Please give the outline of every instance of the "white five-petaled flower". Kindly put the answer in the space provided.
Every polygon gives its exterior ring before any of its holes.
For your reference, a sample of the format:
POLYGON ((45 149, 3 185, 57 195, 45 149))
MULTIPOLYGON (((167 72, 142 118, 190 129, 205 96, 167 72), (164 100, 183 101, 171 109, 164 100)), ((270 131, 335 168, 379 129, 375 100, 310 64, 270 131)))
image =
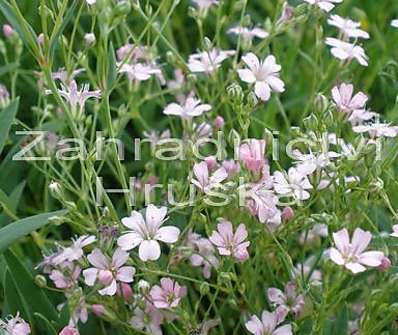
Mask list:
POLYGON ((241 80, 250 84, 254 84, 255 93, 261 100, 265 101, 269 100, 271 94, 271 90, 278 92, 285 92, 284 82, 279 77, 279 73, 281 69, 280 65, 276 63, 275 57, 272 55, 267 56, 263 61, 260 61, 256 55, 252 53, 247 53, 242 59, 248 67, 248 69, 242 69, 237 71, 241 80))
POLYGON ((269 36, 269 33, 263 29, 258 27, 255 27, 251 29, 246 27, 238 26, 228 29, 228 33, 233 33, 231 34, 239 35, 245 40, 251 41, 252 39, 256 37, 262 39, 264 39, 269 36))
MULTIPOLYGON (((84 107, 86 101, 90 98, 95 98, 97 99, 101 97, 101 91, 99 90, 93 91, 89 91, 89 84, 84 84, 80 91, 78 89, 77 84, 75 80, 70 80, 68 87, 61 83, 61 88, 58 92, 64 100, 68 102, 74 111, 78 105, 81 109, 84 107)), ((45 94, 51 94, 52 92, 48 89, 45 94)))
POLYGON ((215 48, 211 50, 193 54, 189 56, 188 65, 187 65, 191 72, 198 73, 208 73, 208 74, 216 72, 221 65, 221 63, 229 57, 235 54, 235 50, 222 50, 215 48))
POLYGON ((132 81, 145 81, 150 79, 152 75, 158 75, 162 72, 158 69, 148 65, 139 63, 135 63, 137 64, 122 64, 119 70, 117 71, 120 73, 126 73, 129 80, 132 81))
POLYGON ((94 249, 87 257, 90 264, 94 266, 83 271, 83 275, 85 279, 85 283, 89 286, 93 286, 97 280, 106 287, 97 292, 101 295, 106 295, 113 296, 117 290, 117 282, 129 283, 133 282, 133 278, 135 273, 135 268, 131 266, 122 266, 127 262, 129 257, 128 253, 119 248, 114 253, 111 260, 98 249, 94 249))
POLYGON ((369 34, 365 31, 361 29, 360 28, 360 23, 355 21, 353 21, 350 19, 342 18, 341 16, 337 15, 331 15, 329 20, 328 18, 328 24, 336 27, 340 30, 343 35, 349 38, 360 38, 369 39, 369 34))
POLYGON ((394 19, 393 21, 392 19, 391 26, 392 26, 396 28, 398 28, 398 19, 394 19))
POLYGON ((303 0, 306 2, 312 5, 316 5, 323 10, 327 12, 329 12, 335 7, 334 3, 340 3, 344 1, 342 0, 303 0))
POLYGON ((381 263, 385 253, 378 251, 365 251, 371 240, 372 234, 359 228, 355 229, 351 242, 348 231, 345 228, 333 234, 333 238, 336 248, 332 247, 330 250, 330 259, 335 263, 343 266, 355 274, 366 270, 365 266, 374 267, 378 267, 381 263))
POLYGON ((301 174, 297 168, 291 167, 288 171, 287 176, 283 173, 279 171, 276 171, 273 176, 274 185, 273 183, 275 192, 280 195, 285 196, 293 196, 297 200, 306 200, 310 197, 310 193, 306 190, 312 189, 312 186, 309 181, 306 175, 302 173, 301 174))
POLYGON ((334 38, 326 38, 326 44, 331 46, 331 52, 333 56, 341 60, 349 60, 356 59, 360 65, 364 66, 368 66, 368 58, 363 48, 357 45, 353 44, 334 38))
POLYGON ((197 99, 193 97, 188 97, 183 105, 180 105, 176 103, 171 103, 164 109, 163 113, 167 115, 172 115, 179 116, 184 119, 189 119, 193 117, 202 115, 205 112, 209 111, 211 108, 211 106, 207 104, 201 104, 201 100, 197 99))
POLYGON ((130 250, 139 246, 139 256, 142 261, 155 260, 159 259, 161 252, 159 241, 169 244, 175 243, 179 237, 180 231, 177 227, 171 226, 161 227, 166 220, 167 211, 167 207, 157 207, 151 204, 147 206, 145 213, 145 220, 141 213, 137 211, 132 211, 131 216, 122 219, 122 224, 130 229, 118 239, 117 244, 124 250, 130 250))
POLYGON ((361 133, 368 132, 368 134, 372 137, 396 137, 398 134, 398 126, 392 126, 388 123, 380 123, 376 122, 368 125, 360 125, 353 127, 353 131, 357 133, 361 133))
POLYGON ((228 177, 228 173, 226 171, 224 167, 221 167, 215 171, 210 175, 208 166, 206 162, 202 162, 194 165, 193 170, 194 176, 195 174, 196 179, 192 178, 191 182, 201 190, 206 193, 214 187, 218 185, 228 177))

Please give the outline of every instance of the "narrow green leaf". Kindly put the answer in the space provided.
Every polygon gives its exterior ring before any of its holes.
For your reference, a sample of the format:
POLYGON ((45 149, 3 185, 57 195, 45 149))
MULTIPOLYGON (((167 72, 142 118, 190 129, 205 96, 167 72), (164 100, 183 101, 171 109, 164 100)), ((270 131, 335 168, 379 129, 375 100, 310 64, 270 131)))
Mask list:
POLYGON ((34 316, 41 321, 41 322, 46 330, 46 334, 51 335, 58 335, 57 331, 56 330, 53 325, 46 317, 39 313, 34 313, 34 316))
POLYGON ((12 123, 13 122, 17 112, 19 103, 19 98, 17 98, 17 99, 10 103, 5 109, 0 112, 0 154, 1 154, 7 139, 12 123))
POLYGON ((25 236, 47 224, 50 218, 56 216, 61 216, 67 213, 67 210, 56 211, 37 215, 22 219, 12 223, 1 229, 0 230, 0 253, 5 251, 9 246, 20 238, 25 236))
POLYGON ((117 76, 117 70, 115 52, 113 45, 111 41, 109 48, 108 55, 108 59, 109 63, 108 64, 107 83, 107 90, 111 90, 116 80, 117 76))
POLYGON ((19 63, 17 62, 13 62, 0 67, 0 76, 2 76, 10 72, 15 70, 19 67, 19 63))
POLYGON ((25 306, 27 306, 31 314, 38 313, 44 315, 47 319, 54 320, 58 320, 58 314, 54 306, 42 289, 35 284, 32 274, 28 270, 11 250, 7 250, 4 255, 11 277, 20 296, 25 306))
POLYGON ((29 322, 33 321, 32 317, 29 313, 20 296, 13 280, 9 271, 7 270, 5 275, 4 286, 5 307, 6 311, 4 312, 7 314, 2 316, 15 315, 18 311, 24 319, 29 321, 29 322))

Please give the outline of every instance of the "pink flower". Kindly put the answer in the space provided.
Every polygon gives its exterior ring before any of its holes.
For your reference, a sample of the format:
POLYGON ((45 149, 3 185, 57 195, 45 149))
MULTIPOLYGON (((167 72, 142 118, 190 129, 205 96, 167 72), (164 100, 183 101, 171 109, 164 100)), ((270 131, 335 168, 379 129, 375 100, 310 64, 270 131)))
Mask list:
POLYGON ((144 310, 137 307, 134 311, 134 314, 130 321, 130 323, 135 329, 142 330, 152 335, 162 335, 161 325, 163 322, 163 317, 159 310, 158 310, 151 304, 147 302, 144 310))
POLYGON ((242 144, 239 149, 239 157, 244 163, 246 167, 249 171, 257 172, 260 171, 265 163, 265 148, 266 144, 265 140, 249 139, 247 142, 242 144))
POLYGON ((310 193, 306 190, 312 189, 312 186, 309 181, 306 175, 301 173, 295 168, 289 168, 287 176, 283 173, 279 171, 276 171, 273 176, 274 182, 274 189, 277 194, 284 196, 291 196, 298 200, 306 200, 310 197, 310 193))
POLYGON ((171 103, 164 109, 163 113, 166 115, 172 115, 179 116, 183 119, 189 119, 193 117, 202 115, 205 112, 211 110, 211 106, 207 104, 201 104, 200 100, 193 97, 188 97, 185 102, 183 106, 176 103, 171 103))
POLYGON ((211 268, 218 268, 219 264, 218 260, 214 254, 215 250, 211 242, 206 238, 204 238, 198 234, 190 232, 187 239, 186 245, 192 249, 193 254, 189 258, 193 267, 203 267, 202 271, 203 275, 207 279, 211 277, 211 268))
POLYGON ((187 64, 190 71, 196 73, 205 73, 210 74, 216 72, 221 65, 224 60, 231 56, 235 54, 235 50, 226 50, 226 51, 214 48, 212 50, 190 55, 189 57, 188 64, 187 64))
POLYGON ((210 175, 208 166, 206 162, 202 162, 194 165, 193 170, 194 175, 196 179, 192 177, 191 182, 201 190, 206 193, 212 189, 212 188, 216 187, 229 176, 223 166, 215 171, 210 175))
POLYGON ((328 24, 336 27, 339 28, 339 29, 345 37, 360 38, 369 39, 369 35, 367 32, 360 29, 360 24, 359 22, 351 21, 353 20, 343 18, 338 15, 331 15, 329 20, 328 18, 328 24))
POLYGON ((150 294, 152 301, 151 301, 156 308, 163 309, 173 308, 177 307, 180 301, 186 294, 186 287, 182 287, 176 282, 169 278, 162 278, 160 281, 160 286, 156 285, 151 289, 150 294))
POLYGON ((207 156, 204 160, 206 163, 209 171, 213 171, 214 170, 218 167, 218 163, 216 157, 214 156, 207 156))
POLYGON ((105 295, 114 296, 117 290, 117 282, 128 283, 132 283, 135 272, 135 268, 131 266, 122 266, 127 262, 129 257, 128 253, 119 248, 117 248, 111 260, 107 257, 98 249, 94 249, 92 253, 88 255, 88 261, 95 267, 83 270, 83 275, 88 286, 93 286, 97 280, 106 287, 97 292, 101 295, 105 295))
POLYGON ((312 5, 316 5, 320 8, 326 12, 330 12, 335 6, 334 3, 340 3, 344 1, 342 0, 303 0, 306 2, 312 5))
POLYGON ((357 45, 342 41, 338 39, 334 38, 326 38, 326 44, 332 47, 331 52, 333 56, 341 60, 349 60, 356 59, 360 65, 364 66, 368 66, 368 58, 363 48, 357 45))
POLYGON ((179 237, 180 231, 177 227, 171 226, 161 227, 166 220, 167 208, 165 207, 157 207, 151 204, 147 206, 145 213, 145 219, 139 211, 132 211, 131 216, 122 219, 122 224, 130 229, 118 239, 117 244, 124 250, 130 250, 139 246, 139 256, 142 261, 155 260, 159 259, 161 252, 159 241, 169 244, 176 243, 179 237))
POLYGON ((359 228, 355 229, 351 243, 347 229, 345 228, 333 234, 333 237, 336 248, 330 248, 330 259, 337 264, 345 267, 355 274, 366 270, 366 266, 373 267, 377 267, 381 265, 384 253, 379 251, 370 251, 364 252, 371 240, 372 234, 359 228))
POLYGON ((276 288, 269 288, 267 292, 268 297, 269 301, 279 306, 283 307, 287 310, 293 312, 297 317, 303 309, 305 303, 303 295, 297 294, 296 289, 296 284, 293 282, 288 282, 285 286, 285 293, 276 288))
POLYGON ((31 330, 29 324, 24 321, 19 315, 19 312, 15 317, 8 320, 6 326, 5 324, 5 329, 8 334, 13 335, 27 335, 31 333, 31 330))
POLYGON ((131 64, 123 63, 118 71, 120 73, 126 73, 129 80, 132 81, 138 81, 136 82, 149 80, 153 75, 157 75, 157 76, 161 75, 161 71, 157 68, 153 67, 153 66, 141 63, 131 64))
POLYGON ((58 334, 61 335, 79 335, 79 331, 74 327, 70 326, 67 326, 62 329, 62 331, 58 334))
POLYGON ((226 160, 222 162, 222 166, 226 171, 228 175, 228 178, 232 178, 234 175, 240 171, 240 164, 232 159, 228 160, 226 160))
POLYGON ((59 269, 52 270, 49 277, 54 283, 56 287, 61 289, 70 288, 77 284, 79 278, 81 273, 81 267, 76 265, 76 266, 71 263, 67 262, 62 264, 59 269))
POLYGON ((238 261, 242 262, 248 259, 249 255, 247 249, 251 242, 245 240, 248 235, 246 228, 244 224, 240 224, 234 234, 231 222, 222 219, 217 226, 217 231, 213 231, 209 239, 217 248, 220 255, 227 256, 231 256, 235 257, 238 261))
POLYGON ((261 321, 256 315, 253 315, 249 321, 245 323, 246 328, 251 334, 258 335, 292 335, 292 329, 291 325, 285 325, 278 327, 284 320, 287 314, 287 310, 281 307, 280 307, 272 313, 268 311, 264 310, 261 317, 261 321))
POLYGON ((279 73, 281 69, 280 65, 276 63, 275 57, 272 55, 267 56, 264 60, 260 62, 257 56, 251 52, 241 58, 248 67, 249 68, 238 70, 238 74, 241 80, 250 84, 254 84, 255 95, 262 100, 265 101, 270 100, 271 90, 278 92, 285 92, 284 82, 279 77, 279 73))
POLYGON ((349 114, 356 110, 359 110, 364 108, 368 98, 364 93, 360 92, 356 93, 353 97, 354 86, 351 84, 342 83, 340 86, 335 86, 332 90, 332 96, 338 110, 347 114, 349 114))

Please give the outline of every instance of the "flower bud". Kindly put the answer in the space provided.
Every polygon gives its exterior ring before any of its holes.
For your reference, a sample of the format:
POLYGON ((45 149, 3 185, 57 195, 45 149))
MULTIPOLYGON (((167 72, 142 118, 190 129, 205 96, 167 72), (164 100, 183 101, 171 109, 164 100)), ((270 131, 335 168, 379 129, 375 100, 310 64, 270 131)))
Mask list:
POLYGON ((230 98, 235 102, 239 103, 242 102, 244 96, 243 91, 240 85, 236 83, 233 83, 227 87, 227 93, 230 98))
POLYGON ((4 108, 7 107, 10 101, 9 97, 9 93, 6 87, 0 84, 0 108, 4 108))
POLYGON ((129 14, 131 10, 131 5, 129 1, 127 0, 122 0, 118 2, 114 9, 114 10, 113 14, 117 16, 123 16, 129 14))
POLYGON ((91 46, 95 44, 96 40, 96 38, 94 34, 92 33, 88 33, 84 35, 84 39, 87 46, 91 46))
POLYGON ((93 304, 91 307, 93 312, 96 316, 100 317, 105 314, 106 311, 104 306, 100 304, 93 304))
POLYGON ((141 280, 139 281, 137 286, 139 291, 143 294, 147 294, 150 288, 150 284, 146 281, 145 280, 141 280))
POLYGON ((47 282, 46 278, 42 275, 39 275, 35 276, 35 284, 41 288, 47 287, 47 282))
POLYGON ((247 97, 247 104, 249 108, 255 108, 258 103, 258 99, 255 93, 254 92, 250 92, 247 97))
POLYGON ((6 39, 11 39, 14 35, 15 32, 14 31, 11 25, 7 24, 4 24, 3 27, 3 33, 6 39))
POLYGON ((292 19, 294 15, 294 8, 290 6, 286 1, 283 5, 281 15, 277 22, 278 24, 282 24, 286 23, 292 19))
POLYGON ((79 335, 79 333, 77 329, 71 326, 66 326, 66 327, 62 329, 62 331, 58 334, 61 335, 79 335))
POLYGON ((53 197, 58 199, 62 197, 62 189, 61 185, 57 182, 53 181, 51 181, 49 185, 49 189, 50 193, 53 197))
POLYGON ((121 283, 120 287, 118 287, 117 292, 118 295, 124 298, 125 301, 129 301, 132 299, 133 293, 132 289, 130 285, 126 283, 121 283))
POLYGON ((283 221, 287 221, 291 220, 294 216, 294 212, 292 208, 290 207, 285 207, 282 212, 282 214, 281 216, 283 221))
POLYGON ((203 296, 207 295, 210 291, 210 287, 208 283, 206 282, 202 282, 200 286, 200 289, 199 289, 201 296, 203 296))
POLYGON ((39 45, 43 45, 44 43, 44 41, 45 37, 43 33, 40 33, 37 38, 37 42, 39 45))
POLYGON ((207 37, 204 37, 203 45, 205 50, 208 51, 212 49, 212 44, 211 40, 207 37))
POLYGON ((221 116, 217 116, 214 121, 214 124, 215 128, 220 129, 222 129, 224 126, 225 122, 223 117, 221 116))
POLYGON ((104 285, 110 285, 113 279, 113 275, 111 271, 107 270, 101 270, 98 275, 98 279, 100 283, 104 285))
POLYGON ((378 268, 379 271, 383 272, 387 270, 391 267, 391 262, 389 258, 385 256, 382 260, 381 263, 378 268))

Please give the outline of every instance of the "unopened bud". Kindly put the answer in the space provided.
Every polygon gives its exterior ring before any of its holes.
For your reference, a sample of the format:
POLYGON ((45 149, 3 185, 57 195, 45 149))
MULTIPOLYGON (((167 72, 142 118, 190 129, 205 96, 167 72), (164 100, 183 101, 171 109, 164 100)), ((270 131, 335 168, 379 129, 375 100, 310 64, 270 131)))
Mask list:
POLYGON ((139 291, 143 294, 149 293, 148 292, 150 288, 150 284, 147 281, 143 280, 141 280, 139 281, 137 286, 139 291))
POLYGON ((217 116, 214 121, 214 124, 215 128, 220 129, 222 129, 224 127, 225 121, 223 117, 221 116, 217 116))
POLYGON ((387 270, 391 267, 391 262, 389 258, 385 256, 381 261, 381 263, 378 268, 378 270, 383 272, 387 270))
POLYGON ((258 99, 255 93, 254 92, 250 92, 247 97, 247 104, 249 108, 255 108, 258 103, 258 99))
POLYGON ((241 102, 242 102, 244 96, 242 88, 239 84, 235 83, 234 83, 227 87, 227 93, 230 98, 236 102, 240 103, 241 102))
POLYGON ((291 220, 294 216, 294 212, 292 208, 290 207, 285 207, 282 212, 282 214, 281 216, 283 221, 287 221, 291 220))
POLYGON ((100 304, 93 304, 91 307, 93 312, 96 316, 100 317, 104 315, 106 311, 104 306, 100 304))
POLYGON ((4 24, 3 27, 3 33, 6 39, 11 39, 14 35, 14 31, 11 25, 7 24, 4 24))
POLYGON ((92 33, 89 33, 85 34, 84 38, 86 45, 91 46, 95 44, 96 40, 96 38, 94 34, 92 33))
POLYGON ((35 284, 41 288, 47 287, 47 282, 46 278, 42 275, 39 275, 35 276, 35 284))
POLYGON ((203 282, 200 286, 200 289, 199 289, 201 296, 203 296, 207 295, 210 291, 210 287, 208 283, 207 282, 203 282))

